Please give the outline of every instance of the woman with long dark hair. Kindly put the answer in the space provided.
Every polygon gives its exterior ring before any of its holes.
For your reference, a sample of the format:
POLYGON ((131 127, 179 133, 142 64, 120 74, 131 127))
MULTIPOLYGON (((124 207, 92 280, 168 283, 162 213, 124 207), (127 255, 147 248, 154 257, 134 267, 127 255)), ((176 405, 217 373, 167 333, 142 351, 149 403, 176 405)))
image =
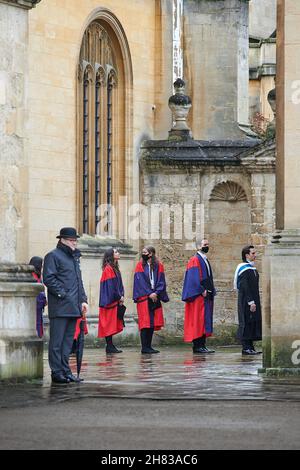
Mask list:
POLYGON ((122 331, 124 326, 123 320, 118 318, 118 307, 124 304, 124 288, 118 262, 120 258, 120 254, 116 248, 109 248, 104 254, 102 268, 102 276, 100 282, 99 320, 98 329, 98 337, 101 338, 105 337, 106 341, 106 353, 121 353, 122 351, 118 349, 113 345, 112 336, 122 331))
POLYGON ((137 303, 138 322, 141 338, 142 350, 142 354, 149 354, 158 353, 159 351, 152 348, 152 339, 154 330, 160 330, 164 325, 163 309, 161 303, 170 301, 166 291, 166 284, 163 265, 155 255, 155 248, 149 245, 143 248, 142 253, 142 259, 138 262, 135 270, 133 292, 133 300, 137 303))

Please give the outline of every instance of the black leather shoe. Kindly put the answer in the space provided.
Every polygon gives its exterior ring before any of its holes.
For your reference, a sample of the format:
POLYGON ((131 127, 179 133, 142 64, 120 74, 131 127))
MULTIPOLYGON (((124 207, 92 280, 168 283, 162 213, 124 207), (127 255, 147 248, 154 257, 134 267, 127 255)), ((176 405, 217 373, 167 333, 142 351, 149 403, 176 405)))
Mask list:
POLYGON ((202 348, 205 350, 207 354, 215 353, 215 350, 209 349, 206 347, 202 348))
POLYGON ((242 350, 242 355, 256 355, 256 352, 250 349, 246 349, 248 350, 242 350))
POLYGON ((53 383, 64 384, 70 383, 70 380, 67 378, 62 374, 58 374, 56 375, 52 375, 51 378, 53 383))
POLYGON ((152 348, 143 348, 141 351, 142 354, 152 354, 153 352, 152 348))
POLYGON ((83 379, 79 379, 81 378, 74 376, 73 374, 69 374, 65 376, 69 381, 70 382, 81 383, 79 382, 83 381, 83 379))
POLYGON ((263 354, 262 353, 262 351, 256 351, 255 349, 251 349, 253 353, 254 351, 255 355, 263 354))
POLYGON ((193 348, 193 353, 198 354, 207 354, 207 352, 205 348, 201 347, 202 348, 193 348))
POLYGON ((160 351, 152 348, 152 347, 149 348, 153 354, 160 353, 160 351))
POLYGON ((123 351, 118 349, 114 346, 112 347, 106 347, 106 352, 107 354, 111 354, 122 353, 123 351))

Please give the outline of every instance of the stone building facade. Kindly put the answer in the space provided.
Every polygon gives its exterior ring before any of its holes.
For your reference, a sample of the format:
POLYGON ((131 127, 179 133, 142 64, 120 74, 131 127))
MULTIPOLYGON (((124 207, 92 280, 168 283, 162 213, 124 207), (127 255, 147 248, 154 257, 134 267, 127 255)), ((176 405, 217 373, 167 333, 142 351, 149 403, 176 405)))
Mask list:
MULTIPOLYGON (((0 194, 3 202, 0 211, 3 229, 0 234, 0 260, 25 263, 34 255, 44 256, 56 243, 55 237, 62 226, 77 226, 82 234, 82 268, 90 303, 91 336, 96 332, 101 259, 105 248, 114 244, 122 247, 122 269, 125 282, 128 308, 128 334, 136 333, 135 308, 131 302, 132 277, 137 254, 148 237, 133 238, 127 229, 128 211, 135 204, 197 202, 204 207, 205 230, 213 245, 212 256, 220 292, 224 292, 217 300, 218 322, 234 323, 235 307, 230 285, 231 273, 244 240, 251 240, 262 248, 272 227, 274 210, 274 144, 261 144, 250 136, 249 117, 249 72, 248 27, 261 12, 258 1, 254 0, 247 0, 103 0, 100 6, 98 0, 40 0, 0 0, 1 21, 6 21, 6 32, 1 35, 0 103, 1 111, 1 167, 0 194), (172 126, 172 117, 167 103, 173 92, 173 81, 180 76, 184 78, 192 103, 188 124, 194 139, 185 144, 185 158, 173 158, 177 143, 168 142, 168 134, 172 126), (107 201, 116 207, 116 218, 97 231, 98 208, 107 201), (19 17, 26 13, 26 25, 21 29, 19 17), (8 108, 6 98, 9 92, 12 98, 8 108), (224 260, 227 267, 220 268, 224 260)), ((166 263, 172 300, 168 309, 167 331, 179 335, 184 307, 179 301, 183 269, 192 249, 184 240, 174 241, 155 239, 159 255, 166 263)), ((255 90, 262 102, 272 85, 255 90)), ((270 16, 261 19, 272 30, 270 16)), ((264 112, 271 114, 267 104, 264 112)))

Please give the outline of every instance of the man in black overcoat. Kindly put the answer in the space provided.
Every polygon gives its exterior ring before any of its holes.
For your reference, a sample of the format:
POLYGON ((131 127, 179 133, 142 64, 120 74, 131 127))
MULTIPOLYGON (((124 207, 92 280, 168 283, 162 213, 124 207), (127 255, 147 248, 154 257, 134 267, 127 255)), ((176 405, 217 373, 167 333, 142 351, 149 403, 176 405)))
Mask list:
POLYGON ((82 316, 85 317, 88 310, 87 297, 83 285, 80 267, 80 251, 76 248, 79 236, 75 228, 69 227, 65 227, 60 230, 57 247, 46 255, 44 261, 43 277, 44 283, 47 287, 48 297, 48 312, 50 324, 49 359, 49 363, 51 371, 52 382, 61 383, 78 382, 79 380, 73 375, 69 366, 69 357, 72 347, 76 323, 77 319, 82 316))

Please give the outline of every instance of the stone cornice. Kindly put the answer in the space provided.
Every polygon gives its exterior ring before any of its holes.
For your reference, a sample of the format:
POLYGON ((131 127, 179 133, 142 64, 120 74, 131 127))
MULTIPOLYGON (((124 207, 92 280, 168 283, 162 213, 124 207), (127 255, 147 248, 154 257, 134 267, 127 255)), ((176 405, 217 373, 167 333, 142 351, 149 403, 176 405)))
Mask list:
POLYGON ((251 80, 255 80, 259 79, 263 76, 275 76, 276 74, 276 64, 263 64, 260 66, 254 67, 250 67, 249 70, 249 79, 251 80))
POLYGON ((157 141, 144 141, 141 147, 141 156, 140 163, 142 167, 157 167, 170 165, 174 167, 190 167, 194 166, 199 167, 209 166, 213 167, 238 166, 241 164, 239 157, 237 156, 247 150, 252 149, 260 143, 259 139, 236 140, 225 140, 203 141, 191 139, 185 142, 157 141))
POLYGON ((251 150, 246 151, 238 155, 242 165, 251 173, 268 171, 275 173, 276 165, 276 144, 275 139, 271 139, 263 142, 255 148, 251 150))
POLYGON ((25 9, 30 9, 35 7, 41 0, 0 0, 0 3, 9 4, 9 5, 25 9))

